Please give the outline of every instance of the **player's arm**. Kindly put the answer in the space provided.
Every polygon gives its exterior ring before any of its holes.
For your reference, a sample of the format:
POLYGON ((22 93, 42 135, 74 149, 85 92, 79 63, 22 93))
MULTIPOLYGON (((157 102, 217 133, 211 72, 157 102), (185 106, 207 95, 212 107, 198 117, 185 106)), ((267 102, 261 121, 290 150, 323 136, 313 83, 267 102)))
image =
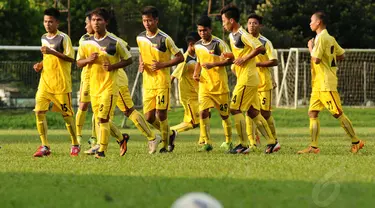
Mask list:
POLYGON ((274 55, 274 50, 271 42, 266 42, 265 46, 266 52, 266 54, 269 60, 261 62, 256 63, 256 66, 259 67, 271 67, 276 66, 278 65, 278 61, 276 57, 274 55))
POLYGON ((231 52, 228 45, 224 42, 222 40, 219 45, 221 51, 221 55, 222 59, 219 61, 211 63, 203 63, 202 62, 201 67, 207 68, 205 69, 210 69, 214 67, 217 67, 231 65, 233 62, 233 57, 235 57, 231 55, 231 52))
POLYGON ((43 61, 42 61, 40 62, 39 62, 35 64, 34 63, 33 69, 37 72, 41 71, 43 68, 43 61))
POLYGON ((254 58, 255 57, 259 54, 266 51, 265 47, 264 47, 258 39, 250 37, 250 35, 245 35, 244 33, 241 37, 242 42, 246 45, 247 45, 253 49, 250 53, 244 56, 238 58, 233 61, 233 63, 239 66, 243 66, 246 62, 254 58))
POLYGON ((120 61, 116 63, 112 64, 110 62, 108 58, 106 60, 103 64, 104 70, 108 71, 112 71, 120 68, 124 68, 129 65, 133 63, 132 57, 129 51, 129 49, 130 49, 125 41, 119 39, 116 44, 116 54, 120 59, 120 61))
POLYGON ((199 81, 200 79, 201 70, 201 66, 199 62, 197 60, 197 64, 195 66, 193 77, 194 80, 199 81))
POLYGON ((99 54, 100 53, 92 53, 89 57, 85 58, 78 58, 77 62, 76 63, 79 68, 82 68, 89 64, 90 64, 94 63, 97 58, 98 58, 99 54))
POLYGON ((40 49, 43 54, 50 54, 55 56, 65 61, 70 62, 74 62, 74 59, 64 54, 57 51, 46 46, 42 46, 41 49, 40 49))
POLYGON ((166 62, 159 62, 154 60, 152 66, 151 64, 152 70, 158 70, 160 69, 169 67, 174 66, 184 61, 184 57, 180 50, 178 49, 173 40, 169 37, 166 38, 166 43, 165 43, 168 50, 173 54, 174 54, 174 58, 166 62))

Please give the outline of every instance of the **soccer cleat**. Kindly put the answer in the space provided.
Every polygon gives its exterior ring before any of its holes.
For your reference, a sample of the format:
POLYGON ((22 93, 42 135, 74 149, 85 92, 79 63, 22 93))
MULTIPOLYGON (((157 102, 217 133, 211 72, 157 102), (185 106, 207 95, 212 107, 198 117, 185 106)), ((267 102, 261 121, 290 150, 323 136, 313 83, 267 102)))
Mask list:
POLYGON ((311 146, 308 147, 308 148, 298 151, 297 154, 303 154, 312 153, 317 154, 321 151, 320 150, 319 148, 315 148, 311 146))
POLYGON ((71 156, 78 156, 78 155, 80 151, 80 146, 78 145, 72 145, 70 153, 71 156))
POLYGON ((92 147, 88 150, 87 149, 84 153, 88 155, 93 155, 97 153, 100 147, 100 145, 98 144, 92 147))
POLYGON ((223 142, 220 147, 221 148, 226 150, 229 151, 233 148, 233 146, 232 142, 229 143, 223 142))
POLYGON ((251 152, 255 152, 259 150, 258 149, 257 145, 250 145, 249 148, 248 148, 240 153, 247 154, 251 152))
POLYGON ((155 137, 155 139, 154 140, 150 140, 148 143, 149 150, 149 154, 154 154, 157 150, 157 148, 160 142, 161 142, 161 138, 160 135, 156 134, 155 137))
POLYGON ((277 142, 274 144, 268 144, 265 150, 265 154, 269 154, 279 151, 281 147, 280 148, 280 144, 277 142))
POLYGON ((130 137, 128 134, 124 133, 123 135, 122 133, 123 139, 120 143, 119 141, 118 143, 120 146, 120 156, 124 156, 127 151, 127 144, 130 137))
POLYGON ((171 135, 170 135, 168 143, 168 150, 169 152, 173 152, 173 151, 175 147, 175 146, 174 142, 177 136, 177 132, 176 130, 172 130, 173 134, 171 135))
POLYGON ((359 141, 357 144, 352 144, 351 152, 353 153, 357 153, 359 150, 363 148, 365 144, 364 141, 360 140, 359 141))
POLYGON ((159 152, 160 153, 168 153, 168 150, 164 147, 160 149, 159 152))
POLYGON ((34 153, 33 157, 40 157, 47 156, 51 154, 50 148, 46 146, 39 146, 38 150, 34 153))
POLYGON ((104 158, 105 156, 105 155, 104 151, 100 152, 97 152, 95 156, 95 158, 100 159, 100 158, 104 158))
POLYGON ((199 146, 203 146, 205 143, 204 139, 201 137, 199 137, 198 144, 199 146))
POLYGON ((246 147, 241 144, 238 145, 234 148, 229 151, 229 153, 234 154, 241 153, 247 149, 249 148, 247 147, 246 147))
POLYGON ((204 144, 200 150, 198 151, 203 152, 208 152, 213 150, 213 148, 211 144, 204 144))
POLYGON ((88 139, 88 144, 92 147, 94 147, 96 145, 97 141, 98 140, 94 137, 90 137, 89 141, 88 139))

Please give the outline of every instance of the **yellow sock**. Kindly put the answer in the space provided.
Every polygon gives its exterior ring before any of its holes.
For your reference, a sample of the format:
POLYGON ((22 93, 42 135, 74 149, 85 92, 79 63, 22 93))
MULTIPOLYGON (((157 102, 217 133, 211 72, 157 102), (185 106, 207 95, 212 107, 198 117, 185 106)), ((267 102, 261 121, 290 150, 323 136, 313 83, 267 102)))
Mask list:
POLYGON ((191 123, 183 122, 179 124, 174 126, 170 127, 171 130, 175 130, 179 133, 182 132, 187 131, 194 128, 193 124, 191 123))
POLYGON ((80 109, 78 109, 76 116, 76 126, 77 136, 82 136, 82 130, 85 120, 87 111, 83 111, 80 109))
POLYGON ((163 147, 165 147, 165 149, 168 145, 168 143, 170 132, 168 121, 168 119, 163 120, 165 121, 160 121, 160 125, 162 141, 163 147))
POLYGON ((271 115, 267 120, 268 125, 271 131, 273 136, 275 139, 276 140, 277 140, 275 126, 275 122, 273 116, 271 115))
POLYGON ((47 137, 47 123, 46 116, 43 112, 43 114, 36 114, 36 123, 38 132, 43 146, 49 146, 49 145, 47 137))
POLYGON ((275 144, 276 142, 268 125, 267 122, 261 114, 259 113, 256 117, 252 119, 255 123, 257 127, 262 134, 266 139, 267 140, 267 144, 275 144))
POLYGON ((148 140, 153 140, 155 139, 155 135, 153 131, 151 130, 144 117, 136 110, 134 110, 129 117, 130 120, 132 121, 139 131, 141 131, 144 136, 147 137, 148 140))
POLYGON ((246 128, 247 136, 251 146, 256 145, 255 137, 255 133, 254 129, 256 129, 253 121, 249 116, 246 116, 246 128))
POLYGON ((311 145, 309 146, 316 147, 317 149, 318 145, 318 139, 320 132, 320 122, 318 118, 310 118, 310 129, 311 141, 311 145))
POLYGON ((342 114, 338 119, 340 122, 341 127, 343 128, 349 137, 351 137, 352 141, 352 143, 356 143, 360 141, 359 140, 356 135, 353 127, 351 121, 347 118, 345 114, 342 114))
POLYGON ((117 143, 118 142, 121 142, 123 139, 123 137, 120 130, 118 128, 112 121, 107 122, 109 123, 110 129, 110 135, 115 138, 116 138, 117 143))
POLYGON ((205 144, 211 144, 210 133, 210 118, 208 117, 204 119, 200 119, 200 136, 205 142, 205 144))
POLYGON ((225 138, 225 142, 229 144, 230 143, 232 142, 232 129, 230 117, 226 118, 228 119, 222 120, 222 125, 224 130, 225 138))
POLYGON ((239 141, 238 144, 242 144, 244 146, 248 146, 246 140, 247 142, 246 123, 243 113, 239 113, 234 115, 233 115, 235 122, 235 126, 236 128, 239 141))
POLYGON ((93 113, 92 118, 92 128, 90 129, 92 129, 91 133, 91 137, 96 138, 97 138, 96 127, 97 129, 96 125, 97 126, 95 118, 95 116, 93 113))
POLYGON ((65 122, 66 127, 71 137, 72 145, 79 145, 79 143, 77 139, 76 129, 75 128, 74 121, 72 116, 65 116, 67 117, 63 117, 65 122))
POLYGON ((159 119, 155 119, 155 120, 152 124, 153 127, 158 130, 161 131, 160 123, 159 119))
POLYGON ((100 145, 99 152, 102 152, 107 150, 109 138, 110 132, 110 126, 109 122, 105 122, 107 123, 100 123, 99 126, 99 131, 100 131, 99 135, 100 145))

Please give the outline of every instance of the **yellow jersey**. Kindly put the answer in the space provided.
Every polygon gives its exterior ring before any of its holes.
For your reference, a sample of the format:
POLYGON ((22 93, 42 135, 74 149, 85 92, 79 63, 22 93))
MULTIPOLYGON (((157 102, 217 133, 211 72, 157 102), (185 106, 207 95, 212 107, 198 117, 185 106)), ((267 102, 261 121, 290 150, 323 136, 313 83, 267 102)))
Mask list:
MULTIPOLYGON (((220 66, 214 67, 210 69, 207 69, 202 66, 201 70, 201 74, 199 84, 199 93, 222 94, 229 92, 228 82, 228 78, 225 66, 220 66)), ((203 40, 199 40, 195 45, 195 51, 198 63, 202 64, 207 63, 212 63, 217 62, 222 60, 221 54, 225 52, 226 53, 230 53, 229 46, 222 40, 214 36, 213 35, 211 41, 208 43, 203 43, 203 40)))
POLYGON ((197 61, 196 57, 189 54, 187 51, 184 55, 184 59, 185 61, 179 64, 174 71, 173 70, 172 76, 176 77, 179 81, 179 85, 180 89, 188 90, 194 92, 198 92, 199 84, 197 81, 193 79, 193 76, 195 68, 197 61))
MULTIPOLYGON (((72 91, 71 73, 71 62, 65 61, 51 54, 43 54, 43 70, 42 70, 38 88, 40 90, 55 94, 59 94, 68 93, 72 91)), ((46 46, 71 58, 74 59, 74 51, 69 36, 64 33, 58 30, 54 37, 48 37, 46 32, 41 38, 42 46, 46 46)))
MULTIPOLYGON (((257 39, 250 35, 247 31, 240 27, 236 33, 230 33, 229 38, 232 51, 235 59, 248 55, 253 50, 261 46, 262 46, 261 42, 257 39)), ((246 62, 243 66, 235 66, 237 78, 237 85, 258 86, 259 82, 258 71, 256 65, 256 61, 254 57, 246 62)))
MULTIPOLYGON (((81 81, 87 83, 91 82, 90 81, 90 75, 87 65, 83 67, 81 73, 81 81)), ((81 45, 81 42, 87 39, 93 35, 94 34, 89 34, 87 33, 85 34, 81 37, 79 41, 79 45, 81 45)), ((77 58, 76 60, 78 60, 78 55, 77 58)))
MULTIPOLYGON (((270 40, 260 34, 255 38, 260 41, 265 48, 267 50, 264 52, 259 54, 255 57, 256 63, 271 60, 277 59, 273 46, 270 40)), ((260 81, 260 83, 258 87, 258 91, 267 91, 273 89, 271 72, 272 68, 270 67, 257 67, 260 81)))
POLYGON ((109 71, 104 70, 102 66, 104 62, 109 61, 111 65, 120 62, 118 61, 130 59, 131 55, 124 43, 124 41, 108 32, 107 31, 105 35, 102 39, 97 39, 93 36, 81 42, 78 51, 78 55, 77 59, 84 59, 88 57, 93 53, 98 53, 99 57, 95 61, 94 63, 87 65, 88 69, 90 72, 90 92, 91 96, 99 96, 103 94, 112 95, 117 95, 118 91, 118 72, 120 69, 109 71))
POLYGON ((172 38, 162 31, 158 29, 155 35, 151 37, 147 35, 145 31, 141 33, 137 36, 137 42, 142 60, 144 64, 143 81, 143 89, 165 89, 170 88, 170 67, 165 68, 154 71, 152 71, 151 66, 153 63, 153 61, 164 62, 171 60, 172 55, 176 55, 180 50, 176 46, 172 38))
POLYGON ((338 69, 336 57, 344 54, 345 50, 341 48, 341 46, 336 42, 335 38, 329 35, 328 31, 325 29, 315 37, 313 51, 312 49, 311 56, 319 59, 322 61, 318 64, 312 61, 312 91, 337 91, 337 85, 338 79, 336 73, 338 69))

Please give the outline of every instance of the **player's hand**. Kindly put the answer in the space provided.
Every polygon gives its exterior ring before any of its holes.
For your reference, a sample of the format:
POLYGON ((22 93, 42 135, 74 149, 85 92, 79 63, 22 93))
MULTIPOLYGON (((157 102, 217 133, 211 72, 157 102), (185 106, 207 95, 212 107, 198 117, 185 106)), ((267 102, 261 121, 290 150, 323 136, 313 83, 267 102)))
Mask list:
POLYGON ((194 80, 199 82, 200 80, 200 74, 199 74, 195 72, 194 71, 193 78, 194 80))
POLYGON ((109 61, 110 60, 105 60, 102 65, 104 70, 110 72, 108 71, 112 71, 112 66, 109 61))
POLYGON ((164 68, 165 68, 163 63, 161 62, 160 62, 153 60, 153 63, 151 65, 151 70, 154 71, 164 68))
POLYGON ((96 53, 93 53, 87 58, 88 62, 88 64, 92 64, 99 56, 99 53, 95 52, 96 53))
POLYGON ((42 46, 41 49, 40 49, 43 54, 52 54, 53 52, 53 50, 46 46, 42 46))
POLYGON ((224 59, 230 59, 234 58, 233 53, 224 52, 221 54, 221 58, 224 59))
POLYGON ((241 57, 236 59, 232 62, 236 65, 239 66, 243 66, 247 60, 245 58, 241 57))
POLYGON ((277 83, 274 81, 272 81, 272 83, 273 89, 277 88, 277 83))
POLYGON ((37 62, 39 63, 34 64, 33 69, 37 72, 41 71, 43 69, 43 65, 42 62, 37 62))
POLYGON ((308 45, 307 45, 309 49, 312 49, 314 46, 314 38, 313 38, 308 41, 308 45))
POLYGON ((204 63, 202 64, 201 65, 201 66, 207 69, 210 69, 216 66, 212 63, 204 63))
POLYGON ((142 62, 139 64, 138 71, 141 73, 143 73, 145 65, 144 62, 142 62))

